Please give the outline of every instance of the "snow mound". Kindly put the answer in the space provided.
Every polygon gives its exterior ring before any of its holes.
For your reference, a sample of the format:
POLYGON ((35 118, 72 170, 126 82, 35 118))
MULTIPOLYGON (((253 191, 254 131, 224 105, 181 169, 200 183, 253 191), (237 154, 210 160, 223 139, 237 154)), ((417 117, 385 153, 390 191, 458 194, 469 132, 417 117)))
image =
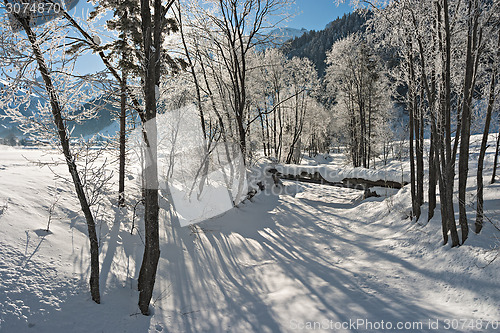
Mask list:
POLYGON ((281 174, 286 175, 300 176, 302 174, 313 174, 318 173, 326 180, 330 182, 340 182, 345 179, 362 179, 375 182, 380 181, 403 183, 409 183, 409 175, 400 170, 388 169, 368 169, 359 167, 353 168, 345 168, 341 169, 325 165, 318 166, 302 165, 286 165, 277 165, 276 168, 281 174))

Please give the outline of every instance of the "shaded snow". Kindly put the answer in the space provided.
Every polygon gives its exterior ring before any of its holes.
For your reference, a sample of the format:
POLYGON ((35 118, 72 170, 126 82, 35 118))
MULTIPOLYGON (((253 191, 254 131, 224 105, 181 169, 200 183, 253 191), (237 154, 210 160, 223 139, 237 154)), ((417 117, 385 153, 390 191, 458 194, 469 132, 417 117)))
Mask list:
MULTIPOLYGON (((389 198, 372 198, 362 201, 360 190, 284 181, 286 191, 276 188, 275 195, 262 193, 223 215, 189 227, 182 227, 165 199, 160 200, 161 256, 152 304, 152 317, 138 315, 136 281, 142 255, 142 221, 135 218, 140 230, 130 234, 133 212, 131 208, 115 209, 112 201, 105 200, 98 216, 98 232, 101 244, 101 306, 92 302, 87 286, 89 258, 85 224, 70 184, 57 181, 47 168, 40 168, 23 158, 49 160, 53 157, 43 151, 0 147, 0 332, 281 332, 288 332, 306 322, 343 322, 360 319, 390 322, 423 322, 423 329, 408 330, 412 332, 428 332, 428 321, 439 319, 442 332, 445 319, 492 320, 500 320, 500 260, 491 261, 498 252, 499 232, 488 222, 480 235, 471 234, 465 245, 454 249, 441 245, 439 204, 434 218, 427 225, 424 218, 417 223, 409 219, 410 204, 409 185, 389 198), (56 195, 60 195, 49 234, 45 233, 49 207, 56 195)), ((498 224, 500 193, 500 184, 485 186, 485 205, 487 216, 498 224)), ((454 332, 497 332, 490 325, 489 329, 458 329, 454 332)), ((486 160, 485 174, 491 174, 491 148, 486 160)), ((127 189, 138 189, 137 178, 127 182, 127 189)), ((360 329, 330 330, 337 332, 370 332, 360 329)), ((66 175, 66 165, 58 165, 55 169, 66 175)), ((474 192, 472 162, 470 195, 474 192)), ((471 223, 474 216, 472 205, 468 210, 471 223)), ((144 212, 139 204, 139 215, 144 212)))

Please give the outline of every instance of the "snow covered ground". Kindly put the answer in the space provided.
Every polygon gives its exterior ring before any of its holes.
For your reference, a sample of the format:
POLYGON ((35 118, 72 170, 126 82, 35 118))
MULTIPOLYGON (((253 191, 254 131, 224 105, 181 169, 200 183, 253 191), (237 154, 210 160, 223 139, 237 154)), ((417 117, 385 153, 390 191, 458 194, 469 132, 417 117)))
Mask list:
MULTIPOLYGON (((425 225, 425 218, 418 223, 409 220, 410 202, 409 185, 392 197, 361 200, 362 193, 357 190, 313 184, 284 183, 288 190, 276 195, 262 193, 224 215, 190 227, 181 227, 165 200, 161 198, 161 256, 152 304, 153 314, 148 317, 140 315, 137 306, 136 280, 142 256, 142 225, 131 235, 133 208, 114 209, 113 195, 103 201, 97 215, 98 231, 101 247, 101 305, 92 302, 87 285, 89 270, 89 249, 84 218, 80 214, 71 184, 55 179, 50 171, 35 164, 34 160, 50 161, 54 156, 41 149, 23 149, 0 146, 0 332, 289 332, 312 331, 351 332, 399 331, 416 332, 498 332, 500 316, 500 259, 493 260, 498 254, 500 233, 489 221, 480 235, 471 234, 465 245, 454 249, 442 245, 438 205, 435 218, 425 225), (45 230, 52 204, 54 208, 49 234, 45 230)), ((485 191, 486 216, 498 225, 500 218, 500 183, 492 185, 487 184, 485 191)), ((492 152, 490 148, 486 161, 485 175, 491 175, 492 152)), ((473 199, 475 166, 472 162, 469 194, 473 199)), ((68 174, 63 164, 53 168, 62 174, 68 174)), ((475 216, 472 204, 468 210, 471 223, 475 216)), ((126 185, 137 189, 136 179, 126 185)))

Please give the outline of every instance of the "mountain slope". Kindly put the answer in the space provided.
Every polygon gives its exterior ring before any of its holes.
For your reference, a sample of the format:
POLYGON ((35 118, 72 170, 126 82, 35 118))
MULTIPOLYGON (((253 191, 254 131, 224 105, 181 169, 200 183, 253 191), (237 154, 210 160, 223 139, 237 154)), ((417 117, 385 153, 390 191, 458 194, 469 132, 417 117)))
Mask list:
MULTIPOLYGON (((111 125, 115 120, 116 115, 120 111, 114 105, 113 97, 105 96, 100 96, 82 104, 76 113, 77 114, 84 112, 93 108, 98 108, 98 113, 96 117, 85 121, 79 124, 71 122, 67 123, 71 133, 72 137, 89 136, 98 133, 111 125)), ((18 129, 18 123, 10 118, 6 117, 5 110, 0 107, 0 138, 4 138, 12 135, 21 136, 24 134, 18 129)), ((24 116, 28 116, 39 113, 38 109, 38 105, 47 103, 45 99, 34 94, 29 97, 29 103, 22 104, 19 109, 24 116)), ((20 95, 27 93, 21 90, 16 94, 20 95)), ((5 83, 0 81, 0 88, 5 83)))
POLYGON ((308 32, 305 28, 299 29, 287 27, 283 27, 285 28, 277 28, 271 31, 269 34, 276 37, 279 41, 283 43, 292 39, 298 38, 308 32))
POLYGON ((305 33, 299 37, 297 37, 287 43, 283 48, 284 51, 290 58, 295 56, 300 57, 305 57, 311 60, 315 65, 320 76, 323 76, 325 72, 325 66, 326 52, 331 49, 332 45, 338 40, 352 33, 365 30, 364 25, 367 19, 370 15, 370 12, 363 14, 354 11, 354 13, 344 14, 343 18, 338 18, 328 24, 324 30, 318 31, 312 30, 305 33))

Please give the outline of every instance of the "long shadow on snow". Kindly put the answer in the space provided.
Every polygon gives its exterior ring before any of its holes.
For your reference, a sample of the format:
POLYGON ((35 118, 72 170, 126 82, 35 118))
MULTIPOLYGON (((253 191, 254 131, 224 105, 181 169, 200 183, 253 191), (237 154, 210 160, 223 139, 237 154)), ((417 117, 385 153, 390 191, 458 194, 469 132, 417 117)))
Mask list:
MULTIPOLYGON (((346 244, 350 244, 362 250, 366 253, 375 254, 387 261, 399 265, 408 271, 417 273, 431 278, 437 282, 450 283, 451 281, 444 278, 444 275, 440 272, 421 268, 408 261, 404 260, 399 257, 386 252, 376 246, 370 246, 370 242, 360 240, 353 244, 349 239, 336 233, 337 238, 346 244)), ((360 223, 360 219, 354 220, 343 215, 339 214, 334 211, 323 211, 340 221, 345 220, 350 223, 344 223, 344 226, 334 225, 327 225, 333 230, 340 228, 349 233, 356 236, 358 235, 371 240, 382 241, 386 239, 377 235, 379 231, 386 229, 391 229, 392 225, 384 225, 376 220, 377 216, 384 215, 379 213, 367 212, 367 215, 360 217, 362 225, 372 228, 372 234, 369 235, 364 232, 357 232, 358 228, 353 229, 346 226, 356 222, 360 223), (367 222, 368 221, 375 221, 375 223, 367 222)), ((480 284, 487 287, 496 287, 497 283, 476 280, 471 277, 460 281, 454 281, 453 287, 460 287, 464 289, 476 290, 474 286, 480 284)), ((316 228, 318 233, 323 231, 327 233, 329 232, 319 225, 313 224, 311 225, 316 228)), ((312 205, 309 210, 302 209, 305 213, 315 216, 311 211, 318 208, 312 205)), ((461 254, 463 257, 469 255, 471 259, 475 258, 474 254, 466 252, 461 254)), ((436 208, 436 212, 440 212, 440 204, 438 203, 436 208)), ((329 206, 334 207, 335 205, 322 204, 324 207, 329 206)), ((458 209, 457 207, 456 218, 458 221, 458 209)), ((360 205, 365 205, 367 202, 361 202, 360 205)), ((477 248, 482 246, 473 245, 477 248)), ((424 215, 421 219, 426 219, 424 215)), ((466 245, 472 245, 467 242, 466 245)), ((418 227, 416 224, 414 227, 418 227)))
MULTIPOLYGON (((105 292, 112 293, 115 288, 119 287, 123 287, 130 284, 130 288, 136 288, 135 280, 139 270, 139 266, 142 261, 142 254, 144 245, 137 234, 132 235, 125 225, 128 220, 127 216, 128 212, 126 207, 120 207, 112 206, 114 213, 114 219, 112 223, 112 228, 108 231, 106 235, 102 235, 101 244, 105 244, 106 248, 100 247, 101 257, 104 255, 101 266, 100 278, 101 290, 105 292), (112 272, 125 272, 126 277, 117 276, 112 272)), ((138 217, 136 229, 143 225, 142 218, 138 217)))
POLYGON ((168 294, 173 303, 174 315, 169 320, 175 323, 174 327, 178 327, 184 332, 217 332, 231 330, 232 325, 244 325, 247 329, 257 332, 271 331, 276 332, 280 331, 278 323, 274 321, 266 304, 254 293, 244 285, 241 271, 235 276, 231 269, 239 270, 234 254, 228 255, 222 251, 228 248, 227 240, 223 237, 204 239, 206 234, 220 234, 212 227, 219 228, 211 225, 201 234, 196 233, 202 228, 195 228, 181 227, 175 215, 171 213, 168 203, 163 202, 165 229, 165 240, 162 246, 162 253, 157 274, 163 278, 157 280, 157 290, 163 295, 168 294), (226 263, 226 258, 231 261, 226 263))
POLYGON ((76 276, 72 278, 61 274, 52 264, 37 259, 21 264, 26 255, 14 248, 0 246, 0 255, 3 259, 0 269, 0 294, 1 332, 82 332, 94 331, 113 332, 117 326, 128 328, 123 332, 144 332, 148 330, 151 317, 140 316, 131 318, 128 304, 130 297, 123 293, 117 296, 103 298, 103 303, 99 305, 94 303, 91 299, 87 280, 82 280, 76 276))
MULTIPOLYGON (((346 321, 350 319, 365 318, 373 321, 380 320, 402 321, 449 317, 453 315, 444 309, 436 310, 396 293, 385 285, 372 281, 360 281, 360 272, 338 265, 345 258, 336 256, 334 249, 330 258, 317 249, 344 247, 359 251, 365 256, 375 255, 394 265, 400 266, 407 270, 428 276, 436 280, 442 279, 442 275, 416 267, 411 263, 388 253, 383 252, 363 241, 354 243, 341 233, 350 233, 355 240, 359 234, 344 225, 340 234, 317 224, 317 216, 310 211, 297 205, 286 210, 280 208, 285 204, 277 197, 271 197, 257 198, 257 202, 232 211, 220 218, 199 224, 194 233, 188 228, 181 228, 173 215, 164 221, 172 220, 171 225, 165 225, 165 238, 159 272, 166 279, 158 279, 160 291, 169 290, 170 300, 176 312, 170 320, 186 332, 204 331, 209 332, 231 331, 241 328, 257 332, 271 331, 276 332, 287 331, 290 320, 313 320, 333 319, 337 321, 346 321), (271 271, 278 272, 285 281, 292 284, 308 298, 315 307, 306 313, 289 313, 290 319, 282 312, 289 305, 293 305, 294 295, 289 295, 288 304, 278 304, 274 306, 268 295, 280 289, 265 278, 271 271), (265 208, 261 217, 252 215, 261 208, 265 208), (307 317, 308 313, 317 313, 321 318, 307 317), (253 274, 263 278, 248 278, 253 274)), ((333 223, 347 218, 330 213, 333 223)), ((352 259, 355 268, 356 261, 352 259)))

